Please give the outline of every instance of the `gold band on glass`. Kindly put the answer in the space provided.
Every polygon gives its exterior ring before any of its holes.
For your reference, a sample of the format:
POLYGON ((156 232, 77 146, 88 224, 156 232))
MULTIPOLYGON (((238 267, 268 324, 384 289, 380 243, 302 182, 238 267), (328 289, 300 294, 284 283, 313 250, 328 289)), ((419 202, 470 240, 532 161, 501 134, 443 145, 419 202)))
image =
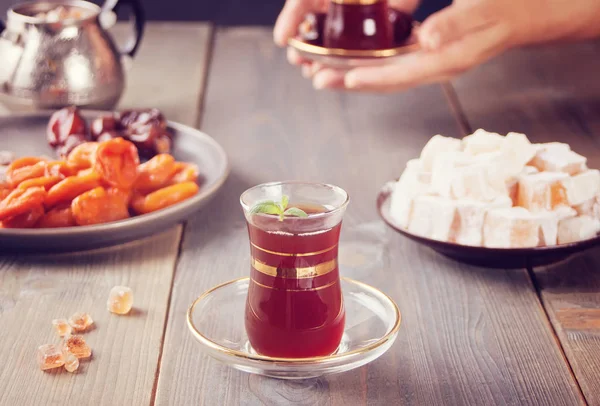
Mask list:
POLYGON ((349 5, 370 5, 383 2, 386 0, 329 0, 333 3, 345 5, 351 4, 349 5))
POLYGON ((251 281, 255 284, 263 288, 274 290, 286 291, 293 292, 309 292, 321 290, 332 286, 336 284, 338 280, 335 280, 331 282, 321 286, 315 287, 317 288, 298 289, 278 288, 279 287, 268 286, 258 282, 252 278, 251 277, 251 281))
POLYGON ((251 243, 252 247, 269 254, 281 256, 296 257, 301 257, 312 256, 322 254, 330 251, 337 247, 337 244, 334 245, 328 248, 318 251, 306 253, 286 253, 273 251, 260 247, 253 243, 251 243))
POLYGON ((268 265, 253 257, 251 259, 251 264, 253 268, 262 273, 274 277, 297 279, 309 278, 326 275, 337 267, 337 260, 335 259, 318 264, 314 266, 293 268, 285 268, 268 265))

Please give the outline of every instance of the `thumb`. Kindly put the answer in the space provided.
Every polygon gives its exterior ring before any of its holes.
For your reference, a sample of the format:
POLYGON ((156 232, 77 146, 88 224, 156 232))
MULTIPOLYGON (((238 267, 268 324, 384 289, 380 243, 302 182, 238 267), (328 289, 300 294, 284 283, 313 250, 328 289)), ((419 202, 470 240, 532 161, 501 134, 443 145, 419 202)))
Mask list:
POLYGON ((425 20, 418 31, 418 37, 420 45, 427 50, 434 50, 438 49, 444 45, 457 40, 473 32, 495 25, 498 21, 496 9, 494 2, 476 2, 478 3, 468 5, 454 4, 432 15, 425 20))
POLYGON ((289 38, 297 34, 299 24, 303 21, 307 13, 312 12, 323 12, 327 7, 328 1, 324 0, 287 0, 281 12, 276 21, 273 33, 275 43, 281 47, 286 46, 289 38))

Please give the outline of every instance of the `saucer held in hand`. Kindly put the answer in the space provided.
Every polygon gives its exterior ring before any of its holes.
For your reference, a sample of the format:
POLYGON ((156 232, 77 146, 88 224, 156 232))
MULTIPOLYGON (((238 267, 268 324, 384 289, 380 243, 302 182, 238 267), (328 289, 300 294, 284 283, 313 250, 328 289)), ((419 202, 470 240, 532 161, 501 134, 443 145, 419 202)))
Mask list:
POLYGON ((308 14, 299 27, 298 37, 289 39, 288 45, 295 50, 305 59, 331 67, 340 68, 349 68, 363 66, 373 66, 391 64, 403 55, 414 52, 420 49, 415 36, 415 29, 418 28, 419 23, 413 20, 411 16, 403 12, 389 8, 388 15, 393 40, 391 47, 374 47, 366 48, 357 40, 344 41, 335 43, 344 43, 344 47, 325 46, 327 42, 332 43, 332 40, 324 41, 327 34, 326 28, 328 21, 327 15, 323 13, 308 14), (353 44, 357 46, 349 46, 353 44))

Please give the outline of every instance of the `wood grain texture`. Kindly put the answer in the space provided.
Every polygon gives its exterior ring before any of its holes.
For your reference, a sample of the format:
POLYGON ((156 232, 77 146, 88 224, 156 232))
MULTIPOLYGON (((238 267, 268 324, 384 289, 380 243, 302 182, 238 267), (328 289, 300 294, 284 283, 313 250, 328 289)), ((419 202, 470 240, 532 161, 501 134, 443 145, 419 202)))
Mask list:
MULTIPOLYGON (((196 127, 199 114, 199 110, 205 77, 205 71, 209 56, 211 25, 207 23, 148 23, 144 36, 142 46, 132 62, 130 69, 127 73, 127 88, 119 104, 120 109, 128 108, 155 107, 160 108, 168 119, 196 127)), ((131 28, 122 22, 113 29, 118 42, 129 35, 131 28)))
POLYGON ((269 29, 240 29, 218 30, 209 76, 203 128, 223 145, 231 158, 232 174, 219 197, 204 212, 191 220, 185 232, 182 254, 176 274, 156 398, 156 405, 190 404, 213 405, 297 404, 302 405, 460 404, 571 405, 582 402, 526 271, 489 270, 458 264, 402 238, 385 227, 375 212, 375 199, 380 186, 399 175, 407 161, 417 155, 427 140, 437 132, 457 137, 461 133, 439 87, 426 87, 390 97, 314 91, 295 68, 287 65, 284 51, 274 48, 269 29), (404 316, 398 340, 389 352, 368 366, 339 375, 298 382, 279 381, 235 371, 203 355, 199 344, 194 341, 185 324, 185 311, 193 299, 213 285, 249 273, 249 252, 245 223, 238 201, 241 191, 260 182, 294 179, 335 183, 348 191, 351 198, 342 233, 340 260, 342 273, 381 288, 396 300, 404 316))
MULTIPOLYGON (((588 157, 590 167, 600 168, 600 83, 595 79, 600 68, 600 40, 560 46, 551 46, 513 51, 473 71, 455 82, 456 92, 469 123, 474 129, 480 127, 503 133, 510 131, 524 132, 535 142, 561 141, 569 143, 574 150, 588 157)), ((600 368, 600 279, 598 272, 600 257, 600 249, 593 249, 579 256, 555 265, 534 270, 534 281, 576 377, 589 404, 600 405, 600 383, 598 379, 600 368)))
MULTIPOLYGON (((84 404, 103 405, 149 405, 154 397, 153 390, 157 375, 173 275, 178 254, 181 228, 177 226, 157 236, 120 247, 93 252, 70 255, 37 257, 29 256, 0 257, 0 360, 0 405, 84 404), (96 328, 84 336, 93 349, 93 359, 81 364, 80 372, 73 375, 61 369, 53 372, 40 372, 35 359, 36 348, 41 344, 59 342, 51 324, 51 319, 69 316, 76 311, 88 311, 96 322, 96 328), (115 316, 106 311, 106 303, 109 291, 115 285, 129 285, 134 291, 134 311, 129 316, 115 316)), ((143 44, 129 74, 129 84, 121 107, 158 107, 171 119, 195 126, 198 116, 198 103, 202 93, 210 30, 205 24, 174 25, 166 24, 149 24, 143 44)), ((124 26, 117 26, 116 31, 124 32, 124 26)))

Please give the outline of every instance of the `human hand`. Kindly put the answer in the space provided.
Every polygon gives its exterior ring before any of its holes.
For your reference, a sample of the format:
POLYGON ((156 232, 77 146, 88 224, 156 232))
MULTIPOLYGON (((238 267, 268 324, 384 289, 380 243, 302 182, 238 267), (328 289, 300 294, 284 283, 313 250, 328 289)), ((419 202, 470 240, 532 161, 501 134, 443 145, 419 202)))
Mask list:
MULTIPOLYGON (((296 35, 300 24, 308 13, 325 13, 329 7, 330 0, 287 0, 284 7, 279 16, 275 25, 274 32, 274 40, 276 44, 282 47, 287 46, 288 39, 296 35)), ((292 65, 302 65, 302 72, 305 77, 310 77, 323 67, 318 64, 314 64, 307 60, 302 58, 294 49, 288 48, 287 54, 288 60, 292 65)), ((412 14, 419 4, 420 0, 389 0, 390 7, 412 14)))
MULTIPOLYGON (((426 19, 416 33, 422 50, 399 59, 396 64, 379 67, 366 67, 343 71, 313 65, 303 70, 304 76, 312 77, 315 88, 337 88, 359 91, 392 92, 423 84, 446 81, 512 47, 551 41, 589 38, 600 35, 600 3, 596 0, 572 0, 568 2, 561 0, 506 0, 501 2, 493 0, 456 0, 453 4, 426 19)), ((292 54, 291 62, 297 63, 292 54)))

